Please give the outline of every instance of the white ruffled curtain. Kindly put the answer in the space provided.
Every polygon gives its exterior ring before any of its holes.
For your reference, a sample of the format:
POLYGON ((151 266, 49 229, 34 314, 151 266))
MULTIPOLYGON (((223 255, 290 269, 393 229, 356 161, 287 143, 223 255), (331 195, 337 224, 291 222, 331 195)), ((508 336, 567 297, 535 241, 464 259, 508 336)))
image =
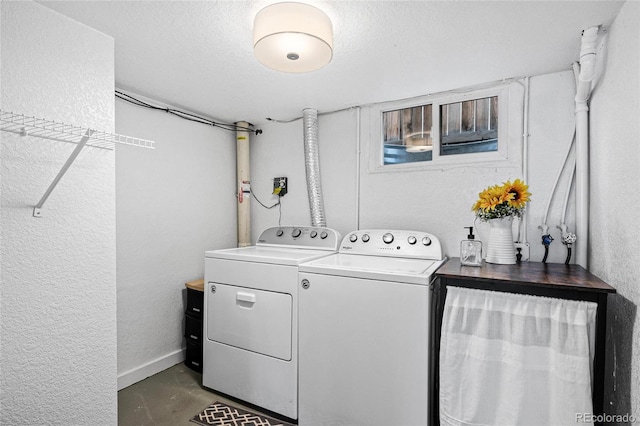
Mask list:
POLYGON ((442 426, 491 425, 515 426, 520 425, 565 425, 588 424, 578 420, 580 414, 592 415, 592 371, 595 335, 596 303, 471 289, 449 286, 447 290, 441 334, 440 365, 440 418, 442 426))

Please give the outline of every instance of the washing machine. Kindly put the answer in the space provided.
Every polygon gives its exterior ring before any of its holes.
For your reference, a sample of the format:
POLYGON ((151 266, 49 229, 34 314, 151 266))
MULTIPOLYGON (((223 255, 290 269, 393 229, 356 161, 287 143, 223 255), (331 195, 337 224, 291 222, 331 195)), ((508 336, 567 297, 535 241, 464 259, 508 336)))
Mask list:
POLYGON ((433 274, 446 261, 440 242, 433 234, 414 231, 362 230, 346 234, 337 253, 299 265, 299 426, 331 425, 385 425, 428 425, 428 376, 430 284, 433 274))
POLYGON ((203 385, 207 387, 292 419, 298 418, 298 264, 336 253, 342 237, 337 231, 322 227, 302 227, 284 226, 264 229, 255 246, 209 251, 205 252, 205 281, 203 338, 203 385))

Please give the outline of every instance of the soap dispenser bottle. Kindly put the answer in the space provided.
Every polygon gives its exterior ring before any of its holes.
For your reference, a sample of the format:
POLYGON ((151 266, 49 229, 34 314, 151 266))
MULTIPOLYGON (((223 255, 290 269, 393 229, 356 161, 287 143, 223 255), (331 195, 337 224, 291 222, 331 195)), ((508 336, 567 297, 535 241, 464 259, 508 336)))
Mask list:
POLYGON ((473 232, 473 227, 464 227, 469 230, 468 239, 461 241, 460 250, 460 261, 462 265, 469 266, 481 266, 482 262, 482 245, 481 241, 476 241, 473 232))

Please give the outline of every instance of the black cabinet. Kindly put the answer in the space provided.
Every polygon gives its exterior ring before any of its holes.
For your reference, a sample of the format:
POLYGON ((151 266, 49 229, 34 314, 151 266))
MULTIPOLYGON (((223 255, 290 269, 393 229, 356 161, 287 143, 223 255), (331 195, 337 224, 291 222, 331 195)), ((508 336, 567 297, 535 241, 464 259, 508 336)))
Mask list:
POLYGON ((187 290, 187 307, 185 313, 185 329, 184 336, 186 340, 186 355, 185 364, 190 368, 198 372, 202 372, 203 349, 202 348, 203 329, 204 279, 185 283, 187 290))
POLYGON ((593 364, 593 391, 592 395, 594 414, 603 414, 604 406, 604 367, 606 326, 607 294, 616 292, 613 288, 578 265, 552 264, 525 262, 514 265, 499 265, 483 263, 481 267, 463 266, 458 258, 452 258, 436 272, 431 301, 431 311, 429 387, 429 423, 434 426, 439 425, 439 360, 441 328, 445 301, 448 287, 452 286, 574 300, 597 302, 596 320, 595 353, 593 364))

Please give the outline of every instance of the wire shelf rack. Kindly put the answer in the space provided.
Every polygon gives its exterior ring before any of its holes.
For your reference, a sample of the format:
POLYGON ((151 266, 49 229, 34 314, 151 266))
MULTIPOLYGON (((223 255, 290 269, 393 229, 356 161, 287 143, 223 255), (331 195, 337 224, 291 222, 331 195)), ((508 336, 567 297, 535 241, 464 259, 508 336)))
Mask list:
POLYGON ((32 116, 28 116, 0 110, 0 130, 19 134, 23 136, 33 136, 58 141, 78 144, 90 133, 86 146, 104 149, 112 150, 116 143, 121 144, 151 149, 155 149, 155 142, 148 140, 100 131, 93 130, 78 126, 32 116))
POLYGON ((42 207, 67 171, 85 146, 89 146, 102 149, 113 150, 115 143, 151 149, 155 149, 155 141, 114 134, 40 118, 0 110, 0 130, 19 134, 23 136, 33 136, 58 141, 76 144, 75 148, 39 201, 33 208, 33 216, 39 218, 43 216, 42 207))

